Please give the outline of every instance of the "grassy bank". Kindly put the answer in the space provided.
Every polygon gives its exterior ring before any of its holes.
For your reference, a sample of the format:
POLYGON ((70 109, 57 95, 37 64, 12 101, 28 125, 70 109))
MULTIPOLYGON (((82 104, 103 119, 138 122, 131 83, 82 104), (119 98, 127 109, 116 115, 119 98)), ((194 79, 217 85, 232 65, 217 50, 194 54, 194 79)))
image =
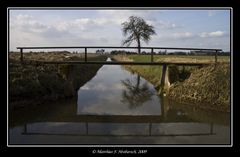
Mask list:
POLYGON ((188 103, 190 102, 194 104, 199 104, 200 107, 205 107, 214 110, 230 111, 230 64, 218 64, 216 65, 212 65, 204 67, 200 69, 197 69, 191 73, 191 76, 183 82, 177 82, 172 85, 169 91, 169 97, 182 103, 188 103))
MULTIPOLYGON (((199 107, 208 108, 213 110, 224 111, 229 111, 230 105, 230 63, 219 63, 216 67, 213 63, 211 66, 203 67, 191 67, 173 66, 169 67, 169 80, 171 84, 168 95, 169 98, 175 101, 183 103, 198 105, 199 107)), ((154 85, 158 90, 159 88, 162 71, 162 66, 126 66, 126 69, 139 74, 154 85)), ((214 61, 214 58, 210 58, 207 56, 166 56, 156 56, 155 60, 161 61, 188 62, 210 62, 214 61)), ((123 56, 125 57, 119 55, 114 57, 117 60, 125 60, 136 61, 142 61, 146 62, 150 61, 150 56, 142 55, 135 55, 123 56)), ((229 62, 230 58, 226 56, 219 56, 218 61, 221 62, 229 62)))
MULTIPOLYGON (((27 63, 21 64, 19 60, 19 54, 14 53, 10 53, 9 56, 9 107, 12 108, 24 107, 28 105, 42 104, 48 102, 75 96, 78 89, 93 77, 101 66, 102 65, 37 65, 29 63, 26 61, 33 60, 83 60, 83 56, 78 56, 78 54, 62 53, 32 53, 24 54, 24 59, 26 62, 27 63)), ((100 61, 106 60, 106 56, 102 56, 92 55, 94 56, 89 56, 88 60, 102 60, 100 61)))
MULTIPOLYGON (((162 66, 160 65, 149 66, 145 65, 144 66, 138 65, 125 65, 125 68, 130 71, 134 73, 138 73, 139 75, 147 80, 153 84, 158 91, 160 87, 161 76, 162 74, 162 66)), ((169 66, 169 79, 170 83, 173 83, 177 81, 182 81, 186 78, 187 78, 191 71, 195 69, 196 69, 196 67, 186 66, 177 66, 179 67, 173 66, 169 66)), ((148 55, 134 55, 126 56, 118 55, 113 57, 115 60, 124 61, 136 61, 149 62, 150 56, 148 55)), ((164 58, 168 60, 170 60, 171 57, 162 55, 164 58)), ((178 56, 181 58, 182 58, 182 56, 178 56)))
MULTIPOLYGON (((162 66, 145 66, 137 65, 124 65, 125 68, 133 73, 137 73, 142 77, 149 81, 150 82, 157 88, 159 87, 160 83, 159 79, 161 78, 162 70, 162 66)), ((147 58, 144 59, 146 60, 140 59, 142 60, 138 60, 138 57, 134 55, 129 56, 125 56, 117 55, 118 56, 113 56, 113 59, 120 61, 147 61, 147 58)))

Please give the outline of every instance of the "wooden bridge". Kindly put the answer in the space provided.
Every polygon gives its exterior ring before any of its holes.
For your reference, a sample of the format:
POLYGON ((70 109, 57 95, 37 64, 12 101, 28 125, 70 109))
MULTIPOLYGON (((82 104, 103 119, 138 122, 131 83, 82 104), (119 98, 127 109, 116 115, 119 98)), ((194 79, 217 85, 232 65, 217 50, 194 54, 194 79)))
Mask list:
POLYGON ((84 61, 34 61, 35 63, 42 64, 90 64, 111 65, 162 65, 162 73, 160 87, 161 89, 165 89, 165 87, 169 88, 168 87, 170 84, 168 80, 168 65, 187 66, 202 66, 211 64, 213 63, 207 62, 201 62, 203 63, 195 62, 154 62, 154 50, 192 50, 206 52, 210 52, 214 54, 215 58, 215 63, 217 63, 217 57, 218 53, 222 51, 221 49, 212 49, 192 48, 187 48, 167 47, 141 47, 141 49, 146 49, 151 50, 151 58, 150 62, 146 62, 126 61, 88 61, 88 49, 138 49, 138 47, 124 47, 104 46, 72 46, 70 47, 18 47, 16 48, 20 50, 20 61, 23 62, 23 50, 30 49, 84 49, 84 61))
MULTIPOLYGON (((168 64, 166 63, 154 62, 154 50, 158 49, 159 50, 190 50, 205 51, 214 53, 215 57, 215 62, 217 62, 217 54, 223 50, 219 49, 211 49, 193 48, 186 48, 160 47, 141 47, 141 49, 150 49, 151 51, 151 61, 149 62, 111 62, 113 63, 105 62, 89 62, 87 57, 88 51, 88 49, 97 49, 101 48, 108 49, 138 49, 138 47, 123 47, 105 46, 79 46, 73 46, 71 47, 18 47, 16 48, 20 50, 21 57, 20 58, 21 61, 23 61, 23 50, 30 49, 84 49, 84 55, 85 53, 84 59, 85 60, 80 62, 66 61, 57 61, 59 62, 53 61, 47 61, 42 63, 51 64, 80 64, 84 63, 85 64, 115 64, 121 65, 125 64, 138 65, 159 65, 168 64)), ((173 64, 181 64, 179 63, 170 63, 173 64)), ((189 65, 193 64, 197 64, 195 63, 190 63, 189 65)))

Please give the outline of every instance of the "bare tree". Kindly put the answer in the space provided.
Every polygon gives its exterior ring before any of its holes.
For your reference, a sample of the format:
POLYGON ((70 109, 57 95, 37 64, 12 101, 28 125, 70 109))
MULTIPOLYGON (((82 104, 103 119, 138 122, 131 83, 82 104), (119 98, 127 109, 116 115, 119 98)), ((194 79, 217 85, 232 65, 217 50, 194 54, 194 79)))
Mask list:
POLYGON ((122 22, 123 29, 122 27, 123 35, 125 36, 130 35, 123 41, 123 45, 127 45, 128 46, 134 41, 138 42, 137 43, 138 49, 138 54, 140 54, 141 50, 141 40, 142 40, 147 43, 148 43, 151 38, 151 35, 157 34, 156 33, 153 26, 147 24, 144 19, 143 19, 139 17, 134 16, 130 16, 129 19, 130 20, 123 23, 122 22))

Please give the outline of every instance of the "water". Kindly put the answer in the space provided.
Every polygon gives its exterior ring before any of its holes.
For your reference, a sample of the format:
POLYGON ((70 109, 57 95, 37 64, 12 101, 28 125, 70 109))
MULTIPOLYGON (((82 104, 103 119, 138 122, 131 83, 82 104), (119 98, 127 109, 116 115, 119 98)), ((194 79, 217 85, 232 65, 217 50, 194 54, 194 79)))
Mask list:
POLYGON ((90 81, 82 87, 80 89, 78 92, 78 107, 77 114, 80 115, 161 115, 161 107, 160 100, 155 89, 153 85, 149 83, 138 75, 131 73, 125 70, 121 66, 117 65, 104 65, 98 72, 96 76, 90 81))
POLYGON ((229 114, 197 109, 191 105, 184 105, 173 102, 169 102, 167 98, 157 96, 157 92, 152 84, 136 74, 132 74, 119 65, 105 65, 100 69, 95 77, 79 89, 77 100, 75 99, 38 106, 33 106, 28 108, 16 110, 10 114, 10 124, 9 135, 10 144, 230 144, 230 118, 229 114))

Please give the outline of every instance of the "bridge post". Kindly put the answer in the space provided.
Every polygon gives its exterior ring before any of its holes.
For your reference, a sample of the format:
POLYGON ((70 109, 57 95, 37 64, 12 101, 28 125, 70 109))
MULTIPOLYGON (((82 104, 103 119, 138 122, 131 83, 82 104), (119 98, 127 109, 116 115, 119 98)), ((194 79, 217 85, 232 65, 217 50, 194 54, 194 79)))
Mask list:
POLYGON ((87 47, 85 47, 85 62, 87 62, 87 47))
POLYGON ((161 81, 160 85, 161 87, 164 86, 165 82, 165 79, 167 66, 166 64, 163 64, 162 71, 161 81))
POLYGON ((149 123, 149 136, 153 135, 152 134, 152 123, 149 123))
POLYGON ((88 122, 84 123, 86 124, 86 134, 87 136, 89 132, 88 129, 88 122))
POLYGON ((151 48, 151 62, 153 62, 153 48, 151 48))
POLYGON ((27 124, 28 123, 24 124, 24 133, 27 133, 27 124))
POLYGON ((168 78, 168 69, 167 64, 163 64, 162 68, 162 72, 160 86, 159 94, 161 95, 162 94, 167 91, 170 85, 168 78))
POLYGON ((213 123, 210 123, 210 134, 213 134, 213 123))
POLYGON ((20 61, 23 62, 23 50, 24 49, 20 48, 20 61))
POLYGON ((216 50, 215 53, 215 63, 217 63, 217 56, 218 50, 216 50))

